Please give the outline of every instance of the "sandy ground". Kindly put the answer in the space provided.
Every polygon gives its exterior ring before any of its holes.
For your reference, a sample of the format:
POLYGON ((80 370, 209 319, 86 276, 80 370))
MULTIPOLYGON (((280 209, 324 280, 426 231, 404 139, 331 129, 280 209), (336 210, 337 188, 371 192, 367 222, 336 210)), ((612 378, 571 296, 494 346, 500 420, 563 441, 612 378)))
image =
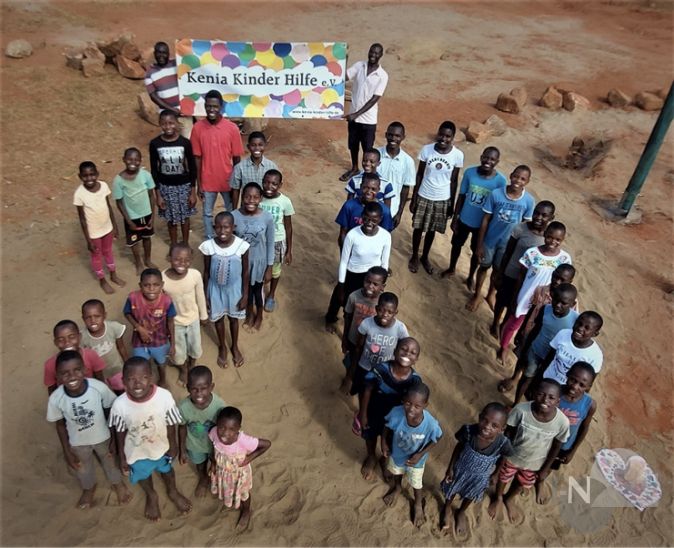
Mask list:
MULTIPOLYGON (((284 272, 277 312, 266 317, 261 334, 241 336, 247 363, 241 370, 215 368, 216 345, 207 337, 201 362, 216 369, 216 390, 228 402, 243 408, 246 432, 273 440, 272 450, 254 463, 253 522, 246 534, 234 535, 234 514, 219 514, 216 500, 198 500, 190 517, 180 519, 161 491, 163 521, 151 525, 142 516, 143 498, 139 488, 129 508, 119 508, 102 478, 92 511, 76 511, 77 482, 68 475, 53 426, 46 423, 42 363, 53 351, 50 328, 63 317, 79 319, 79 305, 89 297, 104 298, 110 317, 119 320, 126 292, 104 297, 93 279, 71 199, 77 183, 76 165, 84 159, 94 160, 108 182, 121 167, 121 150, 134 144, 143 150, 158 130, 137 118, 135 98, 143 84, 120 78, 110 66, 103 77, 89 80, 63 65, 63 47, 124 29, 135 31, 140 46, 183 37, 252 40, 346 40, 354 62, 363 57, 371 41, 396 49, 382 58, 391 80, 380 108, 379 144, 387 121, 399 118, 409 129, 404 148, 415 156, 445 118, 463 127, 496 112, 492 106, 499 92, 521 84, 531 92, 530 104, 521 116, 501 114, 512 129, 489 142, 502 150, 501 170, 506 173, 520 162, 533 166, 532 193, 556 202, 559 218, 570 228, 566 245, 579 269, 577 281, 584 309, 598 309, 607 320, 600 340, 606 365, 593 391, 600 408, 587 440, 567 472, 581 479, 589 471, 595 452, 603 447, 625 447, 640 452, 658 473, 665 493, 659 506, 640 513, 633 508, 565 510, 559 491, 545 509, 528 497, 520 502, 528 518, 523 526, 488 521, 485 504, 470 511, 471 545, 672 545, 672 298, 672 140, 671 132, 639 201, 644 223, 630 227, 606 222, 591 205, 620 197, 658 113, 609 109, 600 99, 616 84, 627 92, 668 87, 672 74, 672 12, 670 3, 552 2, 540 3, 372 5, 286 4, 272 15, 263 4, 159 4, 2 2, 2 44, 22 36, 37 46, 34 56, 24 60, 2 59, 2 545, 453 545, 458 539, 439 533, 439 483, 453 448, 452 433, 489 401, 502 399, 494 387, 503 372, 496 367, 486 305, 473 315, 462 309, 468 295, 462 283, 469 259, 462 255, 459 276, 450 282, 406 271, 411 232, 409 213, 395 234, 390 288, 401 297, 400 317, 423 346, 418 369, 432 389, 431 409, 447 434, 432 455, 425 474, 427 523, 419 531, 410 523, 408 503, 402 498, 389 510, 380 501, 387 488, 381 479, 368 484, 358 474, 365 447, 350 431, 351 405, 335 393, 342 373, 338 339, 322 331, 321 320, 337 271, 336 227, 332 221, 344 194, 337 178, 347 163, 344 124, 320 121, 271 122, 268 155, 283 168, 287 192, 296 204, 294 264, 284 272), (592 100, 592 112, 548 112, 533 105, 548 83, 564 83, 592 100), (571 141, 577 134, 602 139, 609 145, 601 162, 585 170, 569 171, 559 166, 571 141)), ((448 260, 449 235, 438 237, 430 260, 444 269, 448 260)), ((116 246, 120 275, 135 284, 129 253, 116 246)), ((191 494, 196 477, 186 465, 177 469, 179 487, 191 494)), ((167 235, 163 228, 154 241, 154 259, 164 266, 167 235)), ((460 143, 468 166, 475 163, 484 145, 460 143)), ((192 232, 195 246, 203 233, 199 221, 192 232)), ((185 397, 169 371, 175 398, 185 397)))

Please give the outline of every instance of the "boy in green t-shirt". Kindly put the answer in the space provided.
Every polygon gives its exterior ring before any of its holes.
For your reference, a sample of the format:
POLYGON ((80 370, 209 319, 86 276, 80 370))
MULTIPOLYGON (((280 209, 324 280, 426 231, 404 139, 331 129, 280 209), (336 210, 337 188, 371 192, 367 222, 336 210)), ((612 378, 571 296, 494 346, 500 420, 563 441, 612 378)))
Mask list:
POLYGON ((196 466, 199 478, 195 493, 196 497, 205 497, 209 489, 209 477, 207 471, 208 462, 213 450, 212 444, 208 437, 208 433, 215 424, 218 413, 226 405, 220 397, 213 393, 214 385, 211 371, 207 366, 199 365, 189 370, 187 384, 189 395, 178 404, 179 409, 184 421, 179 427, 179 459, 181 464, 191 461, 196 466))

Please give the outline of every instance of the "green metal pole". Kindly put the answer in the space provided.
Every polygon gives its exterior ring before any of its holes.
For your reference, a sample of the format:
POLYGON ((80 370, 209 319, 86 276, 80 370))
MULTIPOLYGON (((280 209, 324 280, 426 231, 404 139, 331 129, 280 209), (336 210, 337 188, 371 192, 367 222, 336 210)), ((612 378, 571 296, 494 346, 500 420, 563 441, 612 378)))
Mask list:
POLYGON ((651 134, 639 161, 619 204, 619 208, 627 215, 631 209, 644 184, 674 116, 674 82, 672 82, 669 92, 665 100, 664 105, 654 126, 651 134))

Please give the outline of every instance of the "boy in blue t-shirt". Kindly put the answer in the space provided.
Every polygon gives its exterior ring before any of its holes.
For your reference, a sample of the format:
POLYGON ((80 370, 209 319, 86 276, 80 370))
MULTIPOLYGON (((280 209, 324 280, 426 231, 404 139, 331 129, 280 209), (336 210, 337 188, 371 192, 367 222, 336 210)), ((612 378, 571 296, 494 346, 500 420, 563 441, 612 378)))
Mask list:
POLYGON ((391 506, 400 492, 403 475, 407 478, 414 491, 414 525, 420 527, 425 521, 422 492, 424 467, 430 451, 442 436, 442 431, 436 419, 426 410, 430 394, 428 386, 422 382, 418 382, 408 390, 403 399, 403 405, 393 408, 386 418, 386 423, 381 443, 382 455, 387 459, 386 468, 392 475, 389 481, 390 489, 383 498, 386 505, 391 506))
MULTIPOLYGON (((531 220, 535 203, 533 196, 527 193, 525 189, 531 178, 531 169, 525 165, 518 165, 510 175, 510 184, 504 189, 499 188, 491 192, 485 201, 483 208, 484 215, 479 230, 476 255, 480 264, 476 274, 474 294, 466 305, 466 309, 470 311, 476 310, 480 302, 480 293, 488 270, 495 265, 500 265, 508 240, 513 229, 518 223, 531 220)), ((495 289, 487 297, 493 308, 495 296, 495 289)))
POLYGON ((466 284, 471 292, 473 288, 475 273, 478 267, 477 249, 478 235, 484 213, 483 208, 487 198, 494 189, 507 187, 507 181, 505 176, 495 170, 500 158, 500 152, 498 148, 491 146, 485 148, 480 158, 480 165, 470 167, 464 172, 455 209, 459 214, 455 215, 450 226, 453 233, 451 245, 450 263, 448 269, 442 272, 441 276, 453 276, 463 247, 469 236, 472 236, 470 245, 472 253, 469 273, 466 284))

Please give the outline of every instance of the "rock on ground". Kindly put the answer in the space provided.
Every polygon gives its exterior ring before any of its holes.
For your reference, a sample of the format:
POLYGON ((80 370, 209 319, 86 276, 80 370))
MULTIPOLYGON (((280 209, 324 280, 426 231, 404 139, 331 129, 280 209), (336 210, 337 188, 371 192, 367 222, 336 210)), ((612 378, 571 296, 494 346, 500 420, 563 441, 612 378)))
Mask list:
POLYGON ((145 76, 145 71, 141 64, 125 57, 120 54, 115 57, 115 64, 120 74, 126 78, 133 79, 143 79, 145 76))
POLYGON ((32 45, 28 41, 24 39, 16 39, 18 40, 13 40, 8 43, 5 50, 5 56, 12 58, 24 58, 32 55, 33 51, 32 45))
POLYGON ((139 116, 143 119, 152 124, 158 127, 158 113, 159 109, 151 99, 146 91, 139 93, 137 97, 139 108, 139 116))
POLYGON ((490 129, 484 124, 475 121, 471 121, 466 131, 466 137, 468 141, 475 143, 481 143, 489 139, 492 135, 490 129))
POLYGON ((629 105, 632 101, 631 97, 626 94, 621 90, 617 88, 613 88, 608 92, 607 97, 607 102, 613 107, 621 108, 629 105))
POLYGON ((643 91, 645 92, 639 92, 635 97, 634 101, 637 106, 643 110, 650 111, 660 110, 664 104, 664 100, 656 94, 649 92, 643 91))
POLYGON ((569 91, 563 95, 563 105, 564 109, 568 111, 572 111, 580 109, 589 109, 590 105, 590 101, 583 96, 575 92, 569 91))
POLYGON ((553 86, 549 86, 545 91, 539 101, 540 106, 553 110, 557 110, 561 108, 563 103, 563 98, 561 93, 553 86))
POLYGON ((485 120, 484 124, 488 129, 491 134, 495 136, 499 136, 504 134, 508 128, 508 126, 504 120, 497 115, 494 114, 485 120))
POLYGON ((86 58, 82 60, 82 71, 85 77, 93 77, 102 76, 104 72, 105 61, 95 58, 86 58))

